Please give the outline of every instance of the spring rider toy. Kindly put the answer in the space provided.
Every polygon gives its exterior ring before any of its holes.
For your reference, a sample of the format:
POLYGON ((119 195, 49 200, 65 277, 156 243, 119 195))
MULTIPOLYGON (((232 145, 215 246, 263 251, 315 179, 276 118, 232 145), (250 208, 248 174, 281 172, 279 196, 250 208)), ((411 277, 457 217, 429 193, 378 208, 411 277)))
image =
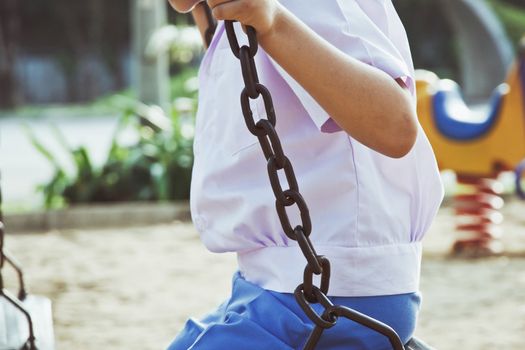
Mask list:
POLYGON ((510 68, 506 81, 495 89, 490 100, 488 111, 472 110, 465 104, 457 84, 450 80, 441 80, 433 73, 426 71, 418 71, 417 78, 418 104, 418 113, 420 121, 434 149, 440 169, 456 171, 458 182, 470 188, 471 192, 455 196, 455 207, 458 218, 457 230, 462 233, 453 246, 453 254, 476 256, 498 253, 503 249, 498 239, 501 233, 497 225, 503 219, 499 211, 504 204, 501 197, 502 185, 495 179, 501 171, 516 170, 518 193, 525 197, 520 180, 525 167, 525 38, 523 38, 516 62, 510 68))

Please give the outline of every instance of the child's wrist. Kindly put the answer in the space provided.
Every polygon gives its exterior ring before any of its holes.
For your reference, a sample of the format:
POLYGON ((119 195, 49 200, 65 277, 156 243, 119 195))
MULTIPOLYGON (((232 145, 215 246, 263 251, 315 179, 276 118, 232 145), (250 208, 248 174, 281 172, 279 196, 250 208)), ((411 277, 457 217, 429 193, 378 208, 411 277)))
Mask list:
POLYGON ((284 22, 287 14, 287 10, 278 2, 274 11, 273 18, 271 25, 263 32, 258 31, 257 36, 260 43, 264 48, 265 43, 274 39, 271 39, 279 32, 283 22, 284 22))

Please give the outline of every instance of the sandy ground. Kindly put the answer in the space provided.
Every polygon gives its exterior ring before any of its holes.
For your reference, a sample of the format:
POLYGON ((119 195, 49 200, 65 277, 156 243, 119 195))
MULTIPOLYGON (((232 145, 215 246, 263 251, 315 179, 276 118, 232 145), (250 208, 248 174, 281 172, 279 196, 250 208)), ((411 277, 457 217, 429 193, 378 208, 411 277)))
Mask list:
MULTIPOLYGON (((226 298, 229 292, 231 276, 235 269, 235 257, 231 255, 217 255, 209 253, 202 247, 190 223, 175 223, 171 225, 129 229, 55 232, 8 236, 7 245, 25 266, 28 280, 33 293, 46 295, 53 300, 53 306, 57 349, 120 349, 135 350, 164 349, 190 315, 200 316, 226 298)), ((445 255, 454 237, 452 231, 453 221, 450 209, 442 209, 426 241, 422 278, 424 301, 417 334, 439 349, 512 349, 525 350, 525 205, 514 202, 507 206, 505 223, 507 254, 502 257, 477 260, 450 259, 445 255)))

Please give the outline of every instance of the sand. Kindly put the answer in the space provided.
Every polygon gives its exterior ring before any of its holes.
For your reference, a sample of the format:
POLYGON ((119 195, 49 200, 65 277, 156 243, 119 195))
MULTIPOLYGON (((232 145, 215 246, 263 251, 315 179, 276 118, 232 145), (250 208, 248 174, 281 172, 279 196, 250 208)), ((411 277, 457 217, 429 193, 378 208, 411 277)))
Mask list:
MULTIPOLYGON (((143 350, 164 349, 189 317, 202 315, 227 297, 230 289, 230 281, 236 265, 235 256, 211 254, 203 248, 191 224, 186 222, 177 222, 172 224, 138 228, 50 232, 45 234, 28 234, 12 235, 7 238, 7 245, 25 267, 32 293, 44 295, 52 299, 57 349, 110 349, 143 350)), ((424 298, 417 334, 438 349, 512 349, 525 350, 525 204, 512 202, 505 209, 504 239, 507 249, 505 256, 478 260, 451 259, 446 255, 454 236, 451 209, 442 209, 426 240, 421 286, 424 298)), ((8 285, 13 286, 13 275, 9 274, 8 285)))

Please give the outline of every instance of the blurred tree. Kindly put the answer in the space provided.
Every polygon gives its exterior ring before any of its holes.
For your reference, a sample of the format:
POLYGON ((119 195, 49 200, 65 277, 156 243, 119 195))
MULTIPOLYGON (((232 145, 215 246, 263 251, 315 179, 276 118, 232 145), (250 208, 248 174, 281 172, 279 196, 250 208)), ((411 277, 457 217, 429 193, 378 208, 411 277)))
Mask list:
POLYGON ((11 106, 16 105, 20 98, 16 84, 15 70, 14 66, 17 48, 19 43, 18 39, 20 20, 20 13, 19 2, 16 0, 2 0, 0 3, 0 105, 11 106))
POLYGON ((437 0, 399 0, 395 2, 396 8, 406 28, 412 50, 415 67, 427 69, 435 72, 442 77, 453 78, 459 76, 458 54, 457 49, 457 43, 454 38, 454 34, 446 18, 442 8, 437 0))
MULTIPOLYGON (((0 0, 0 70, 16 77, 15 82, 21 85, 21 79, 25 79, 24 72, 26 63, 47 61, 56 62, 64 77, 67 95, 63 99, 74 102, 86 100, 108 92, 99 90, 101 69, 89 62, 100 62, 112 82, 111 89, 121 89, 127 87, 129 80, 125 67, 130 48, 131 31, 130 0, 113 0, 109 2, 101 0, 80 1, 58 0, 34 0, 30 1, 0 0), (15 38, 11 32, 7 32, 6 25, 16 19, 19 28, 15 38), (13 47, 13 43, 17 47, 15 58, 12 49, 6 51, 6 46, 13 47), (11 66, 6 67, 6 55, 11 58, 11 66), (12 6, 16 6, 16 12, 12 14, 12 6), (12 61, 16 63, 16 70, 12 61)), ((3 97, 0 97, 0 106, 7 106, 3 100, 8 91, 16 91, 16 85, 8 87, 0 87, 3 97)), ((8 80, 2 77, 0 84, 6 85, 8 80)), ((34 82, 28 81, 26 85, 34 82)))
MULTIPOLYGON (((458 41, 446 17, 439 0, 395 0, 394 4, 406 28, 411 45, 414 63, 417 68, 423 68, 436 72, 439 76, 456 80, 460 80, 458 49, 458 41)), ((525 32, 525 0, 488 0, 501 20, 513 43, 517 45, 518 40, 525 32)))
MULTIPOLYGON (((96 0, 82 1, 60 0, 0 0, 0 106, 21 102, 24 95, 14 82, 15 63, 20 71, 21 58, 32 57, 42 57, 57 62, 66 79, 67 100, 72 102, 85 101, 107 91, 94 91, 100 75, 88 72, 81 79, 77 75, 82 59, 89 55, 94 59, 103 63, 105 70, 112 80, 111 89, 118 90, 128 87, 129 81, 128 57, 131 51, 132 19, 130 15, 132 0, 116 0, 108 1, 96 0), (90 86, 94 92, 89 93, 90 86)), ((440 76, 454 78, 459 77, 457 54, 457 44, 439 5, 440 0, 393 0, 407 28, 412 47, 416 67, 426 68, 437 72, 440 76)), ((488 0, 503 21, 506 28, 514 43, 525 31, 525 0, 488 0)), ((182 24, 192 23, 190 17, 168 10, 169 23, 182 24)), ((172 66, 171 75, 180 73, 180 66, 172 66)), ((163 0, 164 6, 168 6, 168 2, 163 0)), ((93 69, 88 65, 84 69, 93 69)))
MULTIPOLYGON (((0 0, 0 107, 11 106, 22 103, 22 97, 29 103, 33 102, 27 92, 20 87, 30 85, 36 89, 40 89, 32 78, 24 73, 27 69, 43 69, 41 62, 53 63, 58 67, 65 86, 61 101, 80 102, 92 99, 105 93, 130 87, 130 64, 132 33, 132 0, 115 0, 109 1, 97 0, 81 1, 59 0, 33 0, 29 1, 9 0, 0 0), (111 82, 101 90, 101 78, 111 82)), ((168 13, 170 23, 188 24, 191 20, 189 15, 182 15, 170 9, 168 13)), ((169 5, 167 1, 162 0, 157 3, 166 11, 169 5)), ((177 65, 171 73, 175 74, 181 70, 177 65)), ((40 84, 47 81, 40 79, 40 84)))
POLYGON ((520 40, 525 34, 525 0, 489 0, 489 2, 498 16, 502 21, 508 35, 517 49, 520 40))

